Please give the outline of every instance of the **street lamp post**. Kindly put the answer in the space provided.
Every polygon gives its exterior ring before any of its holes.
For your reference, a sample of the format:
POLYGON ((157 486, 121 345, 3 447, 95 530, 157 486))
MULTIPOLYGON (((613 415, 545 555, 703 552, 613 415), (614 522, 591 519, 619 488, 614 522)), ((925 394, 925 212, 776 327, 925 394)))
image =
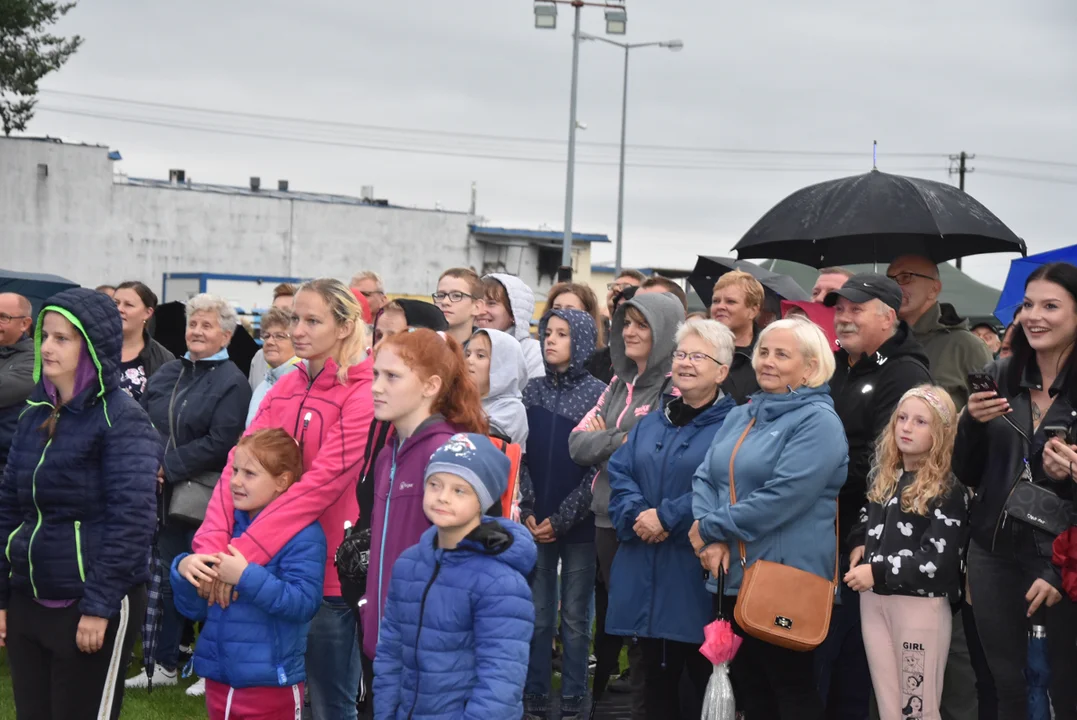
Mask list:
POLYGON ((626 28, 627 17, 622 0, 611 0, 607 2, 587 0, 535 0, 534 8, 537 29, 556 29, 556 4, 570 4, 574 9, 573 53, 570 98, 570 111, 566 187, 564 233, 562 243, 562 256, 558 274, 558 281, 570 281, 572 276, 572 227, 574 192, 575 147, 576 143, 579 42, 583 36, 580 31, 580 17, 583 6, 605 7, 606 13, 607 33, 624 35, 626 28))
POLYGON ((618 199, 614 278, 620 275, 622 269, 623 233, 624 191, 626 131, 629 56, 632 49, 647 47, 663 47, 675 52, 683 50, 683 42, 679 40, 629 44, 622 43, 597 36, 583 34, 580 39, 600 41, 624 49, 624 65, 620 148, 618 199))

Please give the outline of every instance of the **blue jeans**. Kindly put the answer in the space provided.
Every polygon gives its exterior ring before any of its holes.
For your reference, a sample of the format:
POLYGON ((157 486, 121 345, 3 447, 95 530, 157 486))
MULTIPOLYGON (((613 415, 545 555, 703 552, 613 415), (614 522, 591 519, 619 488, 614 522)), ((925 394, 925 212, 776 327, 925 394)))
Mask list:
POLYGON ((560 591, 561 639, 563 644, 561 713, 566 714, 579 711, 587 691, 587 671, 590 642, 590 605, 592 601, 596 568, 595 546, 592 542, 572 543, 559 542, 538 544, 537 564, 530 580, 536 616, 534 633, 531 641, 529 665, 525 687, 525 711, 543 715, 548 708, 552 668, 552 644, 558 619, 558 560, 561 560, 560 591))
POLYGON ((179 658, 179 649, 184 627, 187 621, 175 608, 171 584, 169 579, 172 563, 178 555, 191 552, 195 528, 185 524, 173 521, 161 529, 158 538, 158 547, 164 574, 161 586, 162 592, 162 616, 155 654, 156 663, 171 671, 177 669, 179 658))
POLYGON ((311 624, 307 644, 307 652, 305 658, 311 713, 314 720, 357 720, 356 703, 361 667, 356 623, 354 613, 341 597, 330 598, 326 597, 311 624))

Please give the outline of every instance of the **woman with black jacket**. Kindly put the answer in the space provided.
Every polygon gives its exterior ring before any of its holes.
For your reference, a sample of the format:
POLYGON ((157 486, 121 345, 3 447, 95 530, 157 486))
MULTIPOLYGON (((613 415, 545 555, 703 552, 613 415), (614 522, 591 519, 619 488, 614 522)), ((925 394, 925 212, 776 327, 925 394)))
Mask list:
MULTIPOLYGON (((187 301, 185 338, 188 351, 183 357, 165 364, 149 381, 141 401, 159 434, 164 453, 158 476, 161 492, 162 526, 158 538, 158 548, 164 568, 170 567, 175 556, 192 550, 192 541, 199 524, 170 515, 177 487, 187 483, 215 483, 226 463, 229 453, 244 431, 252 393, 247 378, 228 357, 227 347, 238 322, 237 313, 225 299, 202 293, 187 301)), ((178 653, 184 621, 175 608, 169 582, 162 584, 163 611, 152 683, 157 686, 177 685, 178 653)), ((146 687, 148 678, 144 673, 128 680, 127 688, 146 687)))
POLYGON ((954 455, 954 471, 962 482, 977 491, 970 518, 971 541, 967 562, 972 604, 986 656, 997 687, 1000 718, 1027 717, 1026 659, 1028 618, 1044 607, 1052 680, 1050 691, 1056 719, 1069 720, 1077 718, 1077 607, 1060 593, 1061 577, 1051 561, 1052 542, 1061 527, 1070 525, 1074 494, 1072 478, 1077 474, 1077 448, 1048 435, 1050 428, 1069 428, 1069 442, 1077 431, 1077 362, 1071 352, 1077 339, 1077 267, 1066 263, 1053 263, 1039 267, 1027 279, 1019 332, 1015 332, 1012 357, 997 360, 985 370, 998 386, 998 391, 974 392, 959 426, 954 455), (1026 494, 1036 499, 1036 511, 1023 512, 1030 504, 1019 502, 1026 494))
POLYGON ((120 314, 123 330, 123 343, 121 353, 120 388, 139 401, 149 379, 165 364, 175 359, 172 353, 151 337, 148 328, 158 303, 158 298, 149 287, 139 281, 126 281, 117 286, 113 299, 120 314))
POLYGON ((0 552, 0 647, 7 646, 16 717, 72 720, 118 718, 124 689, 121 683, 145 608, 150 546, 155 522, 155 476, 162 456, 158 437, 141 407, 119 388, 121 321, 110 297, 78 287, 48 299, 36 324, 34 376, 38 381, 18 423, 0 488, 0 535, 7 548, 0 552))

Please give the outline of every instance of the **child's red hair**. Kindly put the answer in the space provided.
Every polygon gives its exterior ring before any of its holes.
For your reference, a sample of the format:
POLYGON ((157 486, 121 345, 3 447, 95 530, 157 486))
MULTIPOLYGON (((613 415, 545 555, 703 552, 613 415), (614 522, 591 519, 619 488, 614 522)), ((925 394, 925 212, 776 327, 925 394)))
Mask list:
POLYGON ((286 473, 290 473, 292 477, 291 483, 297 482, 303 472, 302 454, 297 443, 287 432, 279 428, 266 428, 242 437, 237 444, 237 448, 243 447, 274 479, 286 473))

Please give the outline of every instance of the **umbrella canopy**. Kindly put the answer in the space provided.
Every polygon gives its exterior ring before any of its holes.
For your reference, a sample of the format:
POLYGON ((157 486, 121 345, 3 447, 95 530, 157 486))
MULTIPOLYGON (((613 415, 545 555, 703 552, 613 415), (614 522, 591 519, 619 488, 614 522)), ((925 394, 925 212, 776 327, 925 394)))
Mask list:
POLYGON ((0 293, 16 293, 25 297, 30 301, 33 308, 32 316, 36 317, 45 301, 52 296, 64 290, 75 287, 80 287, 78 283, 56 275, 20 272, 0 269, 0 293))
POLYGON ((1015 311, 1023 300, 1026 280, 1037 267, 1052 262, 1066 262, 1077 265, 1077 245, 1074 245, 1010 261, 1010 269, 1005 284, 994 311, 994 315, 1004 326, 1012 322, 1015 311))
POLYGON ((750 273, 764 288, 765 294, 764 307, 776 314, 780 314, 780 304, 782 300, 793 301, 810 301, 810 295, 790 276, 771 271, 751 262, 732 258, 708 256, 699 256, 695 268, 687 278, 689 283, 702 300, 704 305, 709 307, 713 293, 713 289, 719 277, 732 270, 739 270, 750 273))
POLYGON ((824 182, 798 190, 778 204, 762 217, 735 246, 739 258, 775 258, 795 261, 818 268, 851 263, 888 263, 897 257, 908 254, 922 255, 938 263, 959 257, 993 252, 1026 252, 1025 243, 983 205, 966 193, 951 185, 922 179, 889 174, 874 170, 865 174, 824 182))

